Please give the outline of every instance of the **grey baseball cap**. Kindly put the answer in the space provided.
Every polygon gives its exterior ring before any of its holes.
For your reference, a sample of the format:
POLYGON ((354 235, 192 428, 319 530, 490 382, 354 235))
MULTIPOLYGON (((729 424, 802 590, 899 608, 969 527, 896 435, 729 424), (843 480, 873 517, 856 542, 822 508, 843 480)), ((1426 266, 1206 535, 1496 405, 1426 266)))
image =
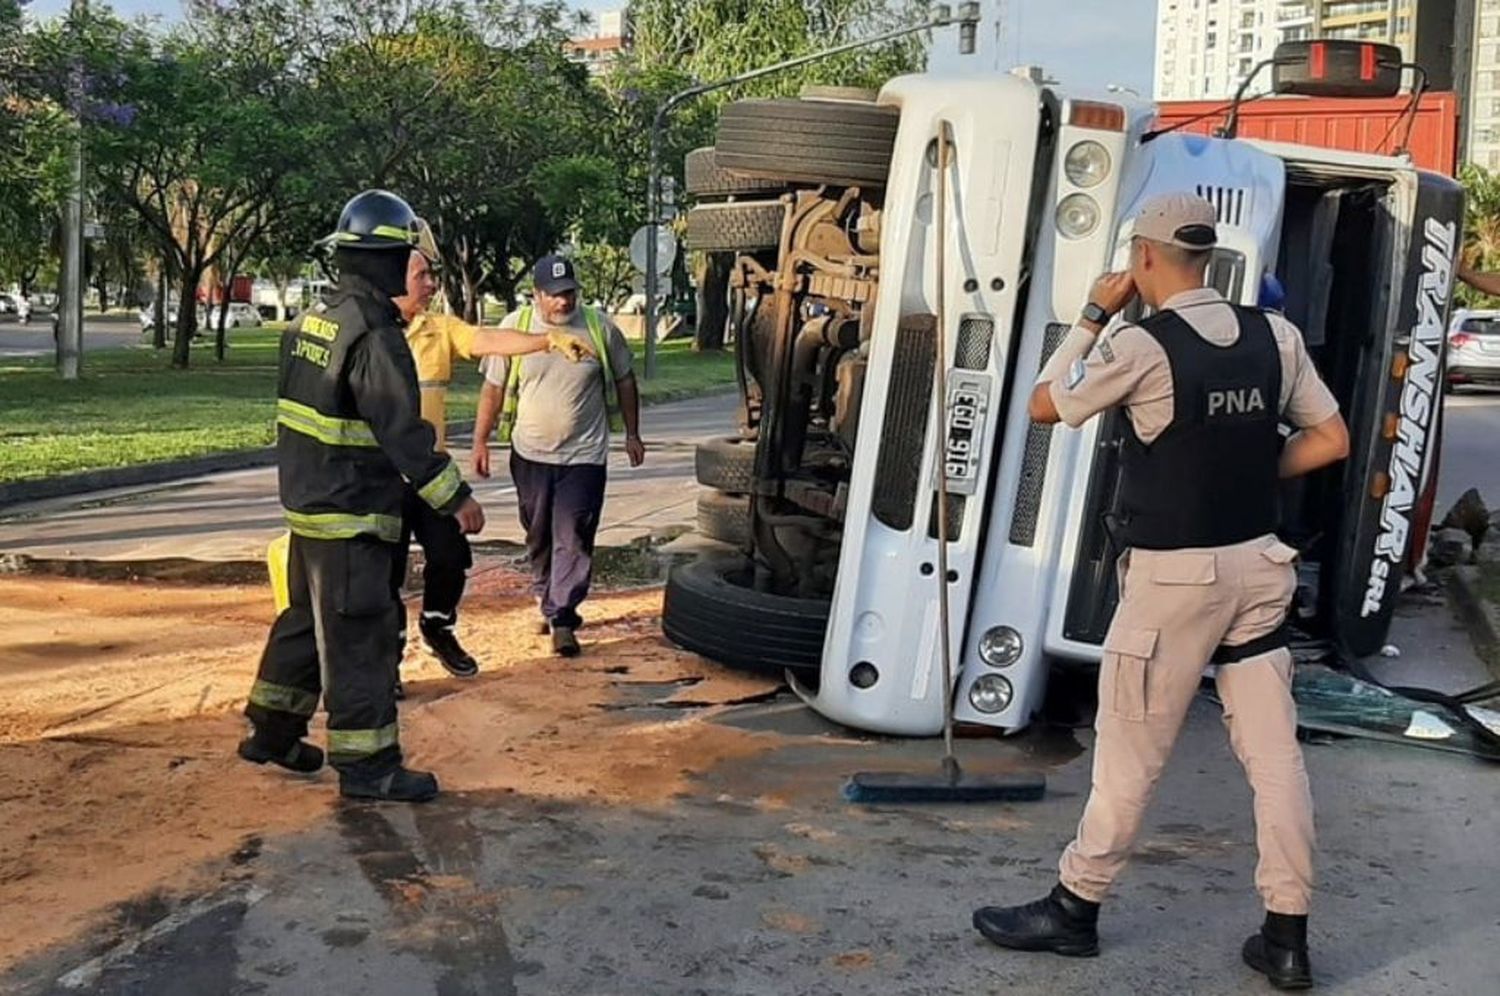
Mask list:
POLYGON ((1209 250, 1217 244, 1217 211, 1209 201, 1194 194, 1184 193, 1170 193, 1154 196, 1145 202, 1134 219, 1133 235, 1189 250, 1209 250))

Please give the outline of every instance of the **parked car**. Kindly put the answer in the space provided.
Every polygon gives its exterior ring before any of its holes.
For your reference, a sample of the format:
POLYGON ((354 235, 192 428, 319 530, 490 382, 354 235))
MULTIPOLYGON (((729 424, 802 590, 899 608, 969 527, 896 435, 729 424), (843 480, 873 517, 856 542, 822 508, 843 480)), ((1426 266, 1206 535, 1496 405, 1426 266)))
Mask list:
POLYGON ((12 295, 5 293, 0 293, 0 314, 15 313, 19 310, 15 299, 12 295))
POLYGON ((1457 310, 1450 325, 1448 340, 1447 386, 1450 391, 1459 385, 1477 384, 1500 387, 1500 311, 1486 310, 1457 310))
MULTIPOLYGON (((143 334, 153 329, 155 322, 155 308, 151 305, 139 309, 138 316, 143 334)), ((176 325, 178 315, 178 309, 169 307, 166 320, 169 330, 176 325)))
POLYGON ((203 326, 217 331, 221 319, 229 329, 245 327, 259 327, 262 323, 261 315, 253 305, 247 302, 231 302, 226 312, 221 315, 220 305, 206 305, 203 326))

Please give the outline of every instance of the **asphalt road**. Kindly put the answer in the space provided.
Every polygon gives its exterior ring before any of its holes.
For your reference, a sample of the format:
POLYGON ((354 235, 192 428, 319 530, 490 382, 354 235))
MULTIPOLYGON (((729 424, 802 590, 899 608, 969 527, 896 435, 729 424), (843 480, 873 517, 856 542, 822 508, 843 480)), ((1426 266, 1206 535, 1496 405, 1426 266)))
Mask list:
MULTIPOLYGON (((0 976, 0 990, 20 996, 204 996, 337 994, 344 996, 946 996, 999 992, 1067 996, 1122 993, 1259 996, 1271 990, 1238 960, 1241 941, 1258 923, 1249 794, 1212 703, 1197 700, 1147 818, 1134 860, 1101 917, 1101 957, 1072 959, 1000 951, 983 942, 968 925, 974 906, 1036 899, 1054 883, 1056 856, 1074 828, 1089 785, 1091 732, 1036 728, 1017 738, 962 741, 972 771, 1041 770, 1050 782, 1044 801, 1004 805, 859 807, 840 799, 839 783, 852 770, 935 770, 935 742, 879 740, 832 728, 788 696, 720 711, 674 709, 650 700, 676 689, 638 686, 616 731, 622 751, 633 749, 632 732, 666 724, 719 724, 754 732, 769 749, 751 758, 719 763, 665 805, 633 805, 492 793, 454 793, 425 808, 338 806, 305 832, 250 837, 201 891, 154 896, 149 917, 123 909, 110 925, 0 976)), ((1318 806, 1320 860, 1311 938, 1318 992, 1362 996, 1492 993, 1500 971, 1500 826, 1494 819, 1495 767, 1456 754, 1344 739, 1304 748, 1318 806)), ((1455 689, 1484 673, 1440 597, 1407 600, 1392 638, 1415 651, 1381 664, 1391 678, 1430 682, 1440 666, 1455 689)), ((286 781, 286 791, 332 791, 326 774, 319 785, 286 781)))
POLYGON ((1500 509, 1500 391, 1474 388, 1465 388, 1446 398, 1444 438, 1436 514, 1441 517, 1455 500, 1469 487, 1477 487, 1490 509, 1500 509))
MULTIPOLYGON (((55 348, 51 328, 51 314, 44 312, 33 312, 30 323, 22 326, 12 314, 0 315, 0 358, 15 358, 53 355, 55 348)), ((85 365, 88 352, 127 347, 141 342, 139 322, 133 315, 103 319, 88 317, 85 321, 85 365)))

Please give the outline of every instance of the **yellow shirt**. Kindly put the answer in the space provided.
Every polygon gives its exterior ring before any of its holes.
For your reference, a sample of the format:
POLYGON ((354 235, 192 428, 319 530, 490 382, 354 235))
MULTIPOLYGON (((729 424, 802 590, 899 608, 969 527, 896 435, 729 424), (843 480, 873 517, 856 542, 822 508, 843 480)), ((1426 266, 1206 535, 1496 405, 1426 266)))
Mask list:
POLYGON ((416 366, 421 396, 421 415, 436 430, 438 450, 444 450, 446 445, 446 396, 452 373, 452 365, 455 357, 471 361, 474 338, 479 328, 450 315, 423 313, 407 324, 406 335, 416 366))

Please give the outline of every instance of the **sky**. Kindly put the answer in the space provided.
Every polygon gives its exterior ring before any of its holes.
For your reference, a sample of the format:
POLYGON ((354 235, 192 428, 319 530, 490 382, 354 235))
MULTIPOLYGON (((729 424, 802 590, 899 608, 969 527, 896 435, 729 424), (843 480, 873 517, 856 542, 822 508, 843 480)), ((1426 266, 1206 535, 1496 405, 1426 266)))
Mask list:
MULTIPOLYGON (((980 30, 980 55, 964 60, 957 56, 951 39, 940 40, 934 50, 933 69, 967 71, 1005 68, 1018 63, 1041 65, 1051 77, 1073 86, 1100 88, 1112 83, 1127 86, 1146 96, 1150 92, 1156 0, 983 0, 987 22, 980 30), (997 43, 996 14, 1003 6, 1008 12, 997 43)), ((123 16, 152 13, 175 16, 180 9, 179 0, 113 0, 112 7, 123 16)), ((30 9, 43 16, 66 10, 69 0, 34 0, 30 9)), ((578 6, 593 11, 619 9, 623 0, 582 0, 578 6)))

